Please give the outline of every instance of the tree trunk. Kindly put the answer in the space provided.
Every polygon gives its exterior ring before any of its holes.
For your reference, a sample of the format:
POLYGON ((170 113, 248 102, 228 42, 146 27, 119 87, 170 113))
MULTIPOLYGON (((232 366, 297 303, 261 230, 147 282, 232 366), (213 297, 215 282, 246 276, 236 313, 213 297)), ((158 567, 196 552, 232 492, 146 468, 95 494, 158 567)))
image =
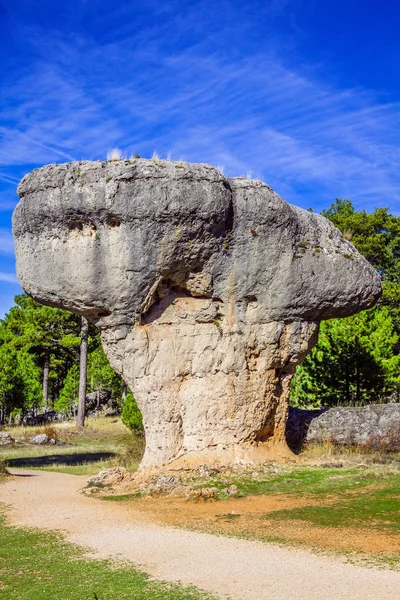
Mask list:
POLYGON ((0 425, 4 425, 4 404, 0 404, 0 425))
POLYGON ((79 391, 78 408, 76 424, 79 427, 83 427, 85 423, 85 407, 86 391, 87 369, 88 340, 88 333, 89 325, 87 320, 85 317, 81 317, 81 333, 80 356, 80 368, 79 391))
POLYGON ((98 387, 97 392, 97 399, 96 408, 99 409, 100 405, 100 390, 98 387))
POLYGON ((44 359, 43 380, 43 400, 45 407, 46 411, 48 408, 48 385, 50 365, 50 350, 46 348, 45 353, 44 359))
POLYGON ((124 380, 122 385, 121 402, 121 406, 123 406, 126 397, 127 391, 127 385, 125 381, 124 380))

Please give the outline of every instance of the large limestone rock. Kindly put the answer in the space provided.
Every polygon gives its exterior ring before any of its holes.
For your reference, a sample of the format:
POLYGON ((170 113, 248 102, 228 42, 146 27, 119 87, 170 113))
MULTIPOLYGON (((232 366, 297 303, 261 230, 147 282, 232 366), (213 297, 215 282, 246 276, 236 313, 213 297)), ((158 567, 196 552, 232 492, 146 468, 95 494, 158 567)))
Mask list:
POLYGON ((311 420, 306 438, 308 442, 319 443, 327 441, 345 445, 360 445, 377 444, 386 440, 389 451, 392 442, 394 451, 398 448, 400 441, 400 403, 392 403, 387 405, 377 404, 370 405, 363 407, 334 407, 311 420))
POLYGON ((147 444, 142 466, 159 465, 173 461, 210 461, 263 460, 270 452, 287 450, 284 440, 290 378, 316 340, 319 320, 349 315, 373 305, 381 293, 380 280, 374 270, 328 220, 290 205, 264 183, 240 178, 228 179, 210 165, 138 160, 131 161, 83 162, 47 166, 25 176, 18 189, 21 200, 13 214, 18 276, 23 288, 38 301, 72 310, 86 316, 100 328, 103 345, 112 366, 125 378, 135 395, 143 415, 147 444))

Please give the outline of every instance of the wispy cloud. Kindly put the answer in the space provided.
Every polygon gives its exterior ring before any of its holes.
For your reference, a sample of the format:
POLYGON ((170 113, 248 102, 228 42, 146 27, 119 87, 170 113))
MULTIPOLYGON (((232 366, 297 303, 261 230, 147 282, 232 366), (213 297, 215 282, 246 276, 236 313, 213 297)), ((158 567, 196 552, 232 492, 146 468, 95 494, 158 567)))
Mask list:
POLYGON ((14 243, 12 234, 10 230, 5 228, 0 228, 0 254, 7 255, 14 255, 14 243))
POLYGON ((8 183, 14 184, 18 184, 19 179, 9 174, 0 172, 0 180, 2 180, 8 183))
MULTIPOLYGON (((169 150, 177 158, 225 165, 227 175, 243 174, 251 169, 291 201, 321 209, 336 196, 350 197, 367 209, 382 204, 395 209, 400 201, 399 173, 400 169, 400 104, 386 101, 368 89, 342 89, 326 80, 317 65, 306 70, 303 65, 294 63, 273 44, 243 58, 228 56, 217 46, 212 33, 195 44, 186 43, 177 51, 177 41, 196 29, 202 3, 193 2, 194 8, 185 18, 171 7, 150 1, 149 9, 166 18, 154 28, 134 30, 130 23, 131 9, 125 5, 106 18, 118 20, 120 37, 97 43, 90 36, 74 35, 70 39, 42 30, 27 31, 37 58, 2 95, 4 109, 0 121, 0 163, 2 176, 7 178, 9 165, 36 164, 86 158, 103 158, 114 145, 149 157, 155 149, 165 156, 169 150)), ((284 10, 287 0, 277 0, 267 4, 270 16, 284 10)), ((227 21, 236 17, 226 2, 227 21)))
POLYGON ((16 194, 16 184, 13 184, 13 189, 5 190, 0 192, 0 212, 12 211, 16 205, 18 200, 18 196, 16 194))
POLYGON ((18 284, 18 281, 15 274, 12 273, 0 272, 0 281, 3 282, 7 283, 18 284))

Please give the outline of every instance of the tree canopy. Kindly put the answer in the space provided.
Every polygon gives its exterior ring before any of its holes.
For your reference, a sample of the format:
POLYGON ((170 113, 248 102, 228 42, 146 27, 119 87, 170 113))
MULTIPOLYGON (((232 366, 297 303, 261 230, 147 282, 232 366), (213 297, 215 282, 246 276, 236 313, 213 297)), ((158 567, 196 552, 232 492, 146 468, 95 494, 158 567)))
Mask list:
POLYGON ((350 200, 336 199, 329 209, 322 212, 365 257, 375 267, 382 277, 383 294, 375 308, 344 319, 326 321, 321 324, 318 343, 296 372, 291 388, 291 404, 303 407, 316 407, 338 405, 358 405, 386 401, 398 392, 400 381, 399 373, 400 307, 400 218, 390 214, 386 208, 377 208, 371 213, 356 210, 350 200))
MULTIPOLYGON (((74 414, 78 403, 79 381, 79 353, 81 338, 81 329, 80 318, 67 311, 41 305, 23 293, 15 298, 15 304, 0 323, 0 423, 14 414, 23 413, 29 410, 39 411, 51 408, 67 414, 74 414)), ((121 401, 123 384, 121 377, 111 368, 102 348, 98 331, 93 325, 89 326, 87 377, 87 393, 95 391, 108 390, 117 403, 121 401)))

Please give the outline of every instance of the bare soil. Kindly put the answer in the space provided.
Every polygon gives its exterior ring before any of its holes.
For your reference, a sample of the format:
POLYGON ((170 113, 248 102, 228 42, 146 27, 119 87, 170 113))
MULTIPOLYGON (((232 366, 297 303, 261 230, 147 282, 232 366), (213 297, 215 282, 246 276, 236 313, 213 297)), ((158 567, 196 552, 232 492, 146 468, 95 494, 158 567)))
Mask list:
MULTIPOLYGON (((148 497, 135 501, 131 509, 136 515, 155 523, 181 527, 187 529, 223 535, 233 535, 256 539, 275 539, 283 542, 304 544, 318 549, 344 552, 379 553, 389 556, 400 552, 400 537, 391 533, 385 534, 367 528, 333 527, 321 527, 302 521, 279 522, 268 519, 268 514, 275 511, 319 505, 322 500, 316 498, 285 496, 257 496, 220 501, 207 500, 209 501, 189 502, 182 498, 167 497, 159 498, 148 497)), ((325 505, 336 502, 336 497, 323 500, 325 505)))

